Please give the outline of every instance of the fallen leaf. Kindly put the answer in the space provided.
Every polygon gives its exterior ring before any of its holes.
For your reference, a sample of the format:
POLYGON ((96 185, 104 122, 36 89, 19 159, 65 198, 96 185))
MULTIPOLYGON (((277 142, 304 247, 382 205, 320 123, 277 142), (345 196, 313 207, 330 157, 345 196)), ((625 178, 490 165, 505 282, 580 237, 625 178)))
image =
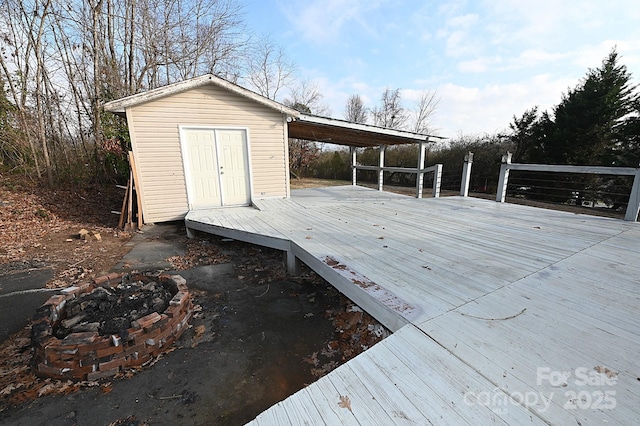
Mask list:
POLYGON ((351 412, 353 412, 351 407, 351 403, 349 397, 345 395, 346 396, 341 396, 340 394, 339 399, 340 397, 340 401, 338 404, 340 408, 345 408, 349 410, 351 412))
POLYGON ((319 364, 318 356, 318 352, 313 352, 310 357, 306 358, 303 359, 304 362, 311 364, 315 366, 318 366, 319 364))
POLYGON ((203 338, 206 329, 205 325, 199 325, 194 328, 194 333, 195 333, 192 339, 192 342, 191 347, 194 348, 198 345, 199 341, 203 338))
POLYGON ((601 374, 605 374, 609 379, 617 377, 618 373, 607 368, 602 366, 596 366, 595 365, 594 370, 601 374))

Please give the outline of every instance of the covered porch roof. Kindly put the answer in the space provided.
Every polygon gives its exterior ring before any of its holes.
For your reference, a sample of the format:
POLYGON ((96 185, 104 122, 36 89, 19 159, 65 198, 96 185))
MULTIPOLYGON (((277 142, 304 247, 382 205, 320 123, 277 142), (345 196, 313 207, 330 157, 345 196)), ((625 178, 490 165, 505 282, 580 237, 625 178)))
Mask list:
POLYGON ((376 147, 380 145, 416 144, 428 142, 435 142, 439 137, 401 130, 386 128, 365 124, 301 113, 298 117, 288 117, 288 132, 290 138, 301 139, 320 142, 324 142, 355 147, 376 147))

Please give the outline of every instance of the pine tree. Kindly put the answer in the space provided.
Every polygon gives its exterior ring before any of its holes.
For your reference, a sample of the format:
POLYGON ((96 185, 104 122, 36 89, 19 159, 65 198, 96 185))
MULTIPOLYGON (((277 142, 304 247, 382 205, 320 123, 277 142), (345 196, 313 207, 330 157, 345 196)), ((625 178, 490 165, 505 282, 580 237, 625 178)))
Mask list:
POLYGON ((589 71, 582 83, 564 95, 561 103, 554 108, 552 129, 544 144, 544 157, 547 162, 559 164, 594 165, 619 165, 619 150, 625 139, 625 120, 628 119, 638 101, 636 86, 631 84, 631 76, 624 65, 618 64, 618 54, 614 48, 600 67, 589 71))

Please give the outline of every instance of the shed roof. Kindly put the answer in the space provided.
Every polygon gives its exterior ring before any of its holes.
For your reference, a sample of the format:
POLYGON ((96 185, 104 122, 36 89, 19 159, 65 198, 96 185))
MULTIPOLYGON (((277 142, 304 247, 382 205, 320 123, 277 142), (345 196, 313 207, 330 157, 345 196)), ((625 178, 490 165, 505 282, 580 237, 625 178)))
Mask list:
POLYGON ((215 85, 242 96, 292 117, 297 117, 300 113, 294 109, 249 90, 216 76, 211 74, 208 74, 171 84, 116 100, 105 103, 104 110, 118 114, 124 114, 126 108, 134 106, 195 88, 210 84, 215 85))
POLYGON ((278 111, 287 116, 289 138, 293 138, 359 147, 405 144, 428 142, 438 137, 400 130, 392 129, 309 114, 304 114, 292 108, 216 76, 207 74, 105 103, 103 109, 123 116, 127 108, 202 86, 212 84, 278 111))

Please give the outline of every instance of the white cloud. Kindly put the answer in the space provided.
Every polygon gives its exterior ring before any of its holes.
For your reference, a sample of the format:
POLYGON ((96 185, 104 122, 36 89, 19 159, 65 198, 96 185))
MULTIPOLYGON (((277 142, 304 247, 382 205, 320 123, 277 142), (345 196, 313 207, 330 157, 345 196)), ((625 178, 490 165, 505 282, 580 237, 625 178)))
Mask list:
POLYGON ((492 57, 481 57, 470 60, 460 62, 457 66, 458 70, 462 72, 469 73, 483 73, 488 71, 496 66, 502 62, 502 58, 499 56, 492 57))
POLYGON ((375 9, 381 4, 380 0, 296 0, 279 2, 281 9, 291 24, 302 37, 309 42, 321 44, 322 43, 339 41, 345 28, 355 25, 359 30, 371 33, 375 33, 370 27, 364 15, 375 9))
POLYGON ((458 57, 472 53, 478 49, 478 40, 472 36, 472 31, 478 22, 479 18, 478 14, 467 14, 463 15, 458 15, 448 18, 444 27, 437 31, 437 37, 446 39, 446 47, 445 54, 454 57, 458 57))
POLYGON ((490 84, 483 87, 468 87, 449 82, 438 89, 441 100, 438 109, 438 119, 434 121, 435 126, 440 128, 440 135, 450 137, 460 132, 467 134, 480 134, 497 132, 507 128, 514 115, 519 116, 528 109, 537 106, 543 111, 548 109, 560 102, 562 92, 576 83, 575 79, 555 78, 548 74, 540 74, 518 83, 498 84, 490 84))

